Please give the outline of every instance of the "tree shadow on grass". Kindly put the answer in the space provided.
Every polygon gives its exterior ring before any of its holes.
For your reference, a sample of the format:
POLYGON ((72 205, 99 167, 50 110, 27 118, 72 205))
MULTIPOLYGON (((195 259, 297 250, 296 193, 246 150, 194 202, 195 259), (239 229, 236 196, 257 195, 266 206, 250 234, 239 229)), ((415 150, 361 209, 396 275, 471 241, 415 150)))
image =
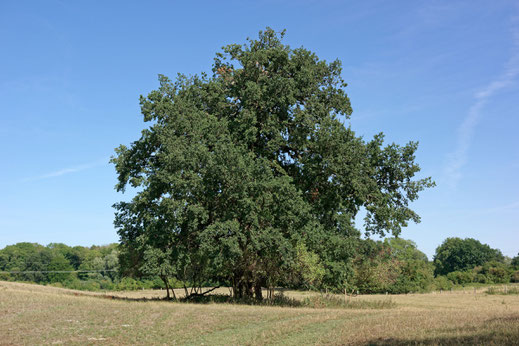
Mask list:
POLYGON ((87 293, 73 292, 72 295, 77 296, 91 297, 95 298, 112 300, 127 301, 136 302, 159 301, 169 301, 172 300, 165 297, 142 297, 136 298, 119 296, 115 295, 103 294, 95 294, 87 293))
POLYGON ((274 296, 274 299, 267 299, 259 300, 252 298, 234 298, 229 295, 221 294, 199 295, 188 297, 184 297, 176 299, 164 297, 140 297, 138 298, 121 296, 117 295, 84 293, 78 292, 73 292, 73 296, 83 296, 103 299, 124 301, 133 302, 149 302, 153 301, 172 302, 183 303, 206 304, 233 304, 244 305, 267 306, 275 306, 298 307, 306 306, 302 301, 285 296, 281 294, 274 296))
POLYGON ((194 296, 186 298, 182 298, 177 301, 184 303, 207 304, 233 304, 242 305, 265 306, 292 307, 300 307, 304 306, 302 301, 279 294, 274 295, 273 299, 265 299, 259 300, 251 297, 235 298, 228 295, 220 294, 210 294, 212 295, 194 296))
POLYGON ((272 299, 264 299, 260 300, 250 297, 237 298, 224 294, 195 295, 176 299, 169 299, 164 297, 146 298, 137 298, 125 297, 114 295, 95 295, 95 297, 107 299, 138 302, 157 301, 167 301, 180 303, 199 304, 226 304, 256 306, 269 306, 299 308, 302 307, 320 309, 324 308, 339 309, 388 309, 396 307, 396 303, 392 299, 370 300, 359 300, 345 299, 341 297, 337 297, 333 295, 317 295, 300 299, 293 298, 286 296, 282 293, 274 295, 272 299))

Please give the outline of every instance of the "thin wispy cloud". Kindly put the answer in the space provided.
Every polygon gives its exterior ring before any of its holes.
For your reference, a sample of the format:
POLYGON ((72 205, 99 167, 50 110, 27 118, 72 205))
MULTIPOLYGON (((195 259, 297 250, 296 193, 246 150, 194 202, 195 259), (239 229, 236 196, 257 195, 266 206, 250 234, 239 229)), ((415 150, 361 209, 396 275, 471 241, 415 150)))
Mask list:
POLYGON ((108 159, 103 159, 97 161, 85 164, 75 166, 61 169, 51 172, 37 176, 30 177, 22 179, 23 182, 42 180, 47 179, 54 178, 62 176, 83 171, 96 167, 107 164, 108 159))
POLYGON ((448 184, 452 187, 456 186, 462 176, 462 169, 467 164, 468 158, 468 153, 471 145, 475 130, 481 118, 482 112, 485 106, 490 100, 495 95, 515 82, 519 74, 519 28, 513 31, 513 54, 506 65, 502 74, 474 95, 475 102, 470 108, 458 130, 456 150, 450 154, 445 173, 448 184))

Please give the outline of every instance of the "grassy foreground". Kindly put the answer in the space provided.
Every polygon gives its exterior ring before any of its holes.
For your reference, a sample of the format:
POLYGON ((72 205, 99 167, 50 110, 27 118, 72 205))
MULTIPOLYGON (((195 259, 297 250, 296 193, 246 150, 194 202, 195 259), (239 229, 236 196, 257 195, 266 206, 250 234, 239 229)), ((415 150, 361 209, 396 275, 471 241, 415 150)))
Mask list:
MULTIPOLYGON (((497 344, 517 344, 519 337, 519 295, 487 295, 484 289, 427 294, 416 294, 392 296, 359 296, 350 299, 362 301, 390 299, 395 303, 391 309, 324 309, 213 304, 176 303, 156 300, 140 301, 131 299, 156 296, 161 291, 118 292, 113 294, 115 299, 107 299, 98 293, 89 293, 35 285, 0 281, 0 344, 186 344, 195 345, 234 344, 285 344, 290 345, 313 344, 497 344), (116 296, 130 298, 118 300, 116 296)), ((289 297, 300 299, 313 294, 309 292, 286 292, 289 297)))

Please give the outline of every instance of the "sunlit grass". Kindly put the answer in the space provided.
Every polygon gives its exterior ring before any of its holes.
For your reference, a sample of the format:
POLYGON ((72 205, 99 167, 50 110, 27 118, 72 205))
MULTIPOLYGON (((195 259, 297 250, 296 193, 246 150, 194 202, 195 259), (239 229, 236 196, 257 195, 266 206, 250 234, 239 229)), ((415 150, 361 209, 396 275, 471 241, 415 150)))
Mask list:
POLYGON ((492 295, 519 295, 519 287, 515 286, 511 286, 503 285, 505 286, 495 287, 491 287, 486 290, 485 293, 492 295))
MULTIPOLYGON (((18 283, 0 282, 0 344, 108 344, 153 344, 224 345, 285 344, 289 345, 318 344, 502 344, 516 345, 519 338, 519 295, 487 295, 484 290, 472 290, 425 294, 357 296, 328 295, 312 292, 284 291, 283 297, 302 303, 297 307, 232 304, 208 300, 203 304, 150 300, 165 297, 165 291, 147 291, 92 293, 18 283), (349 305, 345 308, 323 304, 306 308, 302 302, 306 299, 318 302, 324 300, 349 305), (134 300, 143 297, 149 298, 144 301, 134 300)), ((228 293, 228 288, 216 292, 221 295, 228 293)))

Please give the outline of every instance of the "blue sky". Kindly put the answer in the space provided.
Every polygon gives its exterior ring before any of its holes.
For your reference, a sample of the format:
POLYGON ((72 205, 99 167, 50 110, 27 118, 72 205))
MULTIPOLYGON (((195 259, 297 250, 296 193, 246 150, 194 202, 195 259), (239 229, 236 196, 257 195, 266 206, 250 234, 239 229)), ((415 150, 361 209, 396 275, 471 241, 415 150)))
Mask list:
POLYGON ((71 245, 105 244, 119 240, 113 225, 112 204, 128 197, 115 192, 116 174, 108 161, 116 146, 137 139, 144 125, 139 110, 138 97, 156 88, 158 73, 173 77, 178 73, 194 74, 210 70, 214 55, 223 45, 243 42, 268 26, 277 30, 288 29, 284 42, 294 47, 304 46, 326 60, 341 59, 354 112, 349 122, 354 130, 367 138, 383 130, 388 142, 404 143, 417 139, 420 143, 417 159, 422 168, 421 176, 432 176, 439 186, 424 192, 414 206, 423 221, 404 230, 402 237, 412 239, 431 259, 436 247, 447 237, 472 237, 502 250, 505 255, 514 256, 519 252, 519 6, 513 1, 242 1, 229 2, 141 1, 4 1, 0 2, 0 154, 3 168, 0 173, 0 247, 23 241, 42 243, 61 242, 71 245))

